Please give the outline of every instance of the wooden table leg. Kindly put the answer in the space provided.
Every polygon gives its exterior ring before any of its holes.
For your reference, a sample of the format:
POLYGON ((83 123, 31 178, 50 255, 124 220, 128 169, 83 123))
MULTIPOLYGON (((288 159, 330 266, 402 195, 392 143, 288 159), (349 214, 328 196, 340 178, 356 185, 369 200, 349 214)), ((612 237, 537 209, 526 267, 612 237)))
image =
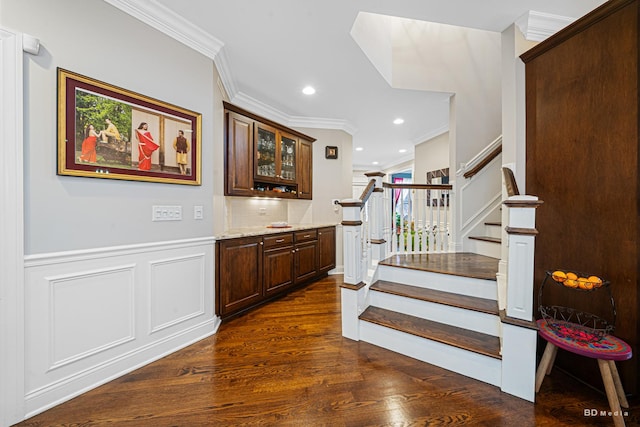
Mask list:
POLYGON ((604 360, 598 359, 598 363, 601 373, 606 393, 613 416, 614 424, 617 427, 624 427, 625 423, 618 397, 618 393, 615 386, 612 373, 608 361, 604 360))
POLYGON ((629 408, 629 406, 618 372, 617 368, 614 361, 610 360, 608 362, 612 375, 613 380, 620 403, 623 408, 629 408))
POLYGON ((535 387, 535 392, 538 392, 546 374, 550 373, 555 356, 557 352, 557 347, 553 344, 548 341, 536 374, 535 387))

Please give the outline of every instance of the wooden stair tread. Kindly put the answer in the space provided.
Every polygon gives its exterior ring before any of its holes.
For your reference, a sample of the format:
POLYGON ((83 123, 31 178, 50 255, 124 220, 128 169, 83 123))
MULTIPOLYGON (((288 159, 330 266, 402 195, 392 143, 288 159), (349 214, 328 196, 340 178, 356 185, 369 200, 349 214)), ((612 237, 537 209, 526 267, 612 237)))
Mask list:
POLYGON ((494 243, 501 243, 501 238, 498 238, 486 236, 469 236, 469 239, 483 241, 494 243))
POLYGON ((489 299, 481 298, 425 288, 397 283, 383 280, 377 280, 369 289, 390 294, 407 297, 423 301, 432 302, 449 306, 495 315, 499 315, 499 310, 497 301, 489 299))
POLYGON ((497 359, 501 359, 499 338, 497 337, 416 317, 376 307, 370 306, 360 315, 358 319, 420 337, 497 359))
POLYGON ((473 253, 467 253, 462 252, 458 253, 414 254, 396 254, 378 263, 380 265, 417 270, 473 278, 495 281, 498 270, 499 259, 473 253))

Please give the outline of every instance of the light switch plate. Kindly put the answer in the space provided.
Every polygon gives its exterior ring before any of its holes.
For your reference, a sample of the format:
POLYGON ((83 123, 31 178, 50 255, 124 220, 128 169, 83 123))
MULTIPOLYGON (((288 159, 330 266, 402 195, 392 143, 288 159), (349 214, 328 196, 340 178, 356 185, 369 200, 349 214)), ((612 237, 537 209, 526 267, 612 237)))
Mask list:
POLYGON ((152 208, 152 221, 178 221, 182 220, 182 206, 157 206, 153 205, 152 208))
POLYGON ((202 220, 203 218, 203 206, 197 205, 198 206, 194 206, 194 219, 197 220, 202 220))

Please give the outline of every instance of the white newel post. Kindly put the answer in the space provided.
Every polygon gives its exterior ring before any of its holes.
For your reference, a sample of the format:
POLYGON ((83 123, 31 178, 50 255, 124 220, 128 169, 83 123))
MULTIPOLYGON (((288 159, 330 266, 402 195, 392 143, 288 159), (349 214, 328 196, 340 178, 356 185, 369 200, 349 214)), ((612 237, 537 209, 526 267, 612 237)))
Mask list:
POLYGON ((508 240, 508 256, 506 302, 506 314, 503 319, 502 354, 502 390, 533 402, 535 398, 535 382, 537 334, 534 321, 534 249, 535 237, 538 233, 535 227, 535 218, 536 208, 542 204, 536 196, 518 195, 510 197, 502 203, 508 208, 508 225, 506 229, 508 240))
POLYGON ((385 174, 381 172, 372 172, 364 174, 370 179, 375 179, 375 188, 369 199, 370 208, 371 246, 372 255, 371 253, 372 266, 374 269, 378 262, 386 258, 386 241, 384 237, 385 221, 386 215, 385 215, 384 192, 382 181, 385 174))
POLYGON ((364 301, 365 286, 363 280, 362 247, 362 224, 360 213, 362 202, 355 199, 348 199, 341 202, 343 217, 342 225, 343 230, 344 283, 341 290, 342 335, 353 340, 359 340, 358 316, 364 301))

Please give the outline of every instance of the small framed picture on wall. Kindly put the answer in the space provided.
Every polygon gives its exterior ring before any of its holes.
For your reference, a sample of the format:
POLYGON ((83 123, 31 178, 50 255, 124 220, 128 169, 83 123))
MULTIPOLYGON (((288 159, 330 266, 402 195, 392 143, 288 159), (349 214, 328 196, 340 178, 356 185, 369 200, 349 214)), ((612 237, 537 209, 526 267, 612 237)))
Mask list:
POLYGON ((338 147, 336 146, 326 146, 325 149, 325 158, 328 159, 337 159, 338 157, 338 147))

